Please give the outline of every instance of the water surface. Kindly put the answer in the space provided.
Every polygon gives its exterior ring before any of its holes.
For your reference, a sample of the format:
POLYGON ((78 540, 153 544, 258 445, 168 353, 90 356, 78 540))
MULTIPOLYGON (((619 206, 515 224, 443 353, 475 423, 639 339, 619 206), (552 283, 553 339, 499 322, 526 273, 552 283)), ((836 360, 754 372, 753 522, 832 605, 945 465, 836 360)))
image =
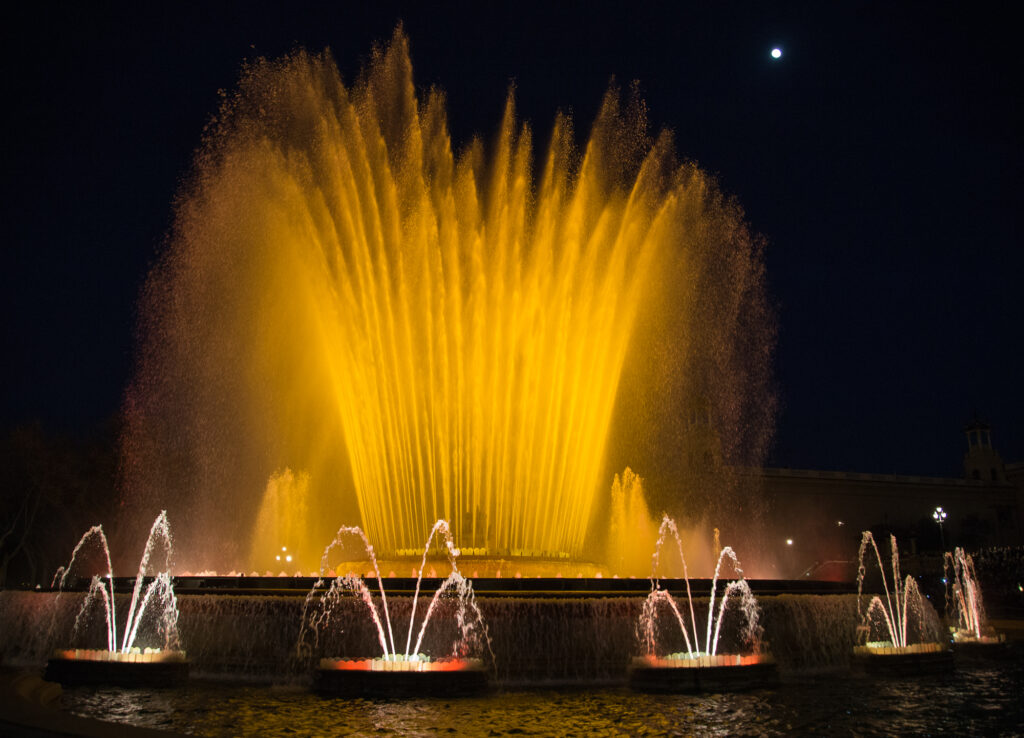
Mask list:
POLYGON ((76 714, 192 734, 213 736, 382 735, 633 735, 1019 735, 1024 731, 1024 662, 1019 661, 960 670, 947 676, 877 679, 847 675, 807 678, 775 688, 738 694, 680 695, 644 695, 621 688, 577 690, 505 690, 479 698, 455 699, 370 700, 321 697, 297 686, 250 686, 196 682, 175 690, 67 689, 63 696, 65 707, 76 714))

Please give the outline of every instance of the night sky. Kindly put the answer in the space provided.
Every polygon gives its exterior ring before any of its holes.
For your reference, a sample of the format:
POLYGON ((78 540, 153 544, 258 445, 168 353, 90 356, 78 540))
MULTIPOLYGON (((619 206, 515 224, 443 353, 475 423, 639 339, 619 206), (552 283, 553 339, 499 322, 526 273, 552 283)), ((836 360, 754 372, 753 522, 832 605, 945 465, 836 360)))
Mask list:
POLYGON ((1021 386, 1024 264, 1021 222, 1024 65, 1009 5, 822 1, 801 3, 677 3, 669 14, 656 5, 553 2, 498 11, 486 4, 385 3, 167 3, 25 3, 4 15, 3 31, 5 126, 0 291, 3 303, 1 431, 35 419, 54 431, 87 433, 117 412, 132 367, 136 296, 172 222, 172 201, 223 89, 232 89, 244 58, 330 46, 346 79, 352 80, 376 41, 387 41, 400 19, 410 39, 417 85, 439 85, 448 92, 450 125, 456 144, 496 131, 509 83, 514 83, 520 112, 544 142, 557 109, 572 111, 579 133, 586 132, 610 80, 639 80, 654 126, 674 129, 679 153, 718 175, 723 187, 742 202, 752 227, 766 238, 769 290, 778 314, 777 380, 781 406, 770 464, 793 467, 958 476, 965 443, 960 430, 976 411, 994 426, 994 441, 1006 461, 1024 461, 1024 393, 1021 386))

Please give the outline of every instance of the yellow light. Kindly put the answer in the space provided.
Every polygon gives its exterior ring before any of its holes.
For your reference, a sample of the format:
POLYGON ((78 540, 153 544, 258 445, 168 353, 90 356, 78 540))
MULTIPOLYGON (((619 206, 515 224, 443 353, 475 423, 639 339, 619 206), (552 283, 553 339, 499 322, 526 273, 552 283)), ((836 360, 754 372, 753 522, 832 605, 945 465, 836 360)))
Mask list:
MULTIPOLYGON (((633 111, 609 91, 582 151, 567 117, 556 119, 547 151, 535 154, 531 131, 517 121, 511 97, 492 147, 472 144, 454 152, 441 96, 417 97, 406 39, 399 31, 354 85, 346 88, 330 56, 298 53, 279 62, 254 63, 222 118, 226 126, 210 142, 217 154, 198 161, 199 174, 179 205, 173 249, 146 294, 168 297, 148 322, 155 327, 145 375, 168 383, 160 392, 139 392, 138 434, 179 432, 179 417, 196 428, 198 468, 218 475, 233 503, 265 483, 251 530, 249 554, 253 566, 287 539, 297 560, 313 561, 340 524, 361 524, 380 557, 419 547, 436 519, 447 519, 457 544, 491 555, 515 551, 580 557, 596 509, 606 513, 611 437, 645 414, 618 396, 625 369, 658 365, 680 370, 657 381, 687 387, 676 400, 705 396, 728 428, 743 427, 745 350, 765 362, 772 338, 746 335, 760 319, 763 263, 738 206, 693 164, 679 164, 668 135, 651 137, 640 105, 633 111), (668 347, 657 341, 668 332, 686 337, 668 347)), ((238 506, 218 503, 222 532, 238 506)))

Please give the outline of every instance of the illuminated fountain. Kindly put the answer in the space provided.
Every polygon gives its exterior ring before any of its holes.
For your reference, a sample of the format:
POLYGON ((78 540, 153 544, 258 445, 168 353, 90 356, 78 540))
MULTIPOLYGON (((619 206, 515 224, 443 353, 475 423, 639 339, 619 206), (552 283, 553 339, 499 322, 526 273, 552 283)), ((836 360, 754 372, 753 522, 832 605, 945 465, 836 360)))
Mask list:
MULTIPOLYGON (((608 481, 628 463, 646 471, 658 460, 675 459, 696 477, 706 453, 686 445, 706 435, 718 501, 746 482, 730 470, 757 466, 770 432, 772 316, 765 299, 761 243, 750 234, 740 207, 695 165, 676 159, 671 134, 649 135, 643 103, 610 90, 580 151, 570 118, 557 116, 546 152, 536 157, 533 132, 517 121, 511 96, 493 144, 453 145, 441 91, 417 95, 406 39, 399 30, 352 85, 344 84, 329 53, 252 61, 208 132, 189 183, 178 199, 173 238, 142 293, 138 370, 126 397, 124 512, 128 520, 158 502, 179 520, 182 566, 191 570, 266 570, 274 564, 260 558, 286 544, 298 570, 309 571, 338 520, 357 520, 383 562, 407 557, 436 519, 445 519, 467 555, 480 559, 602 563, 609 520, 608 481), (701 435, 677 422, 687 409, 711 430, 701 435)), ((658 478, 677 483, 676 469, 664 468, 658 478)))
POLYGON ((441 519, 434 524, 425 543, 408 616, 408 625, 404 650, 395 641, 392 616, 375 552, 364 532, 358 527, 343 526, 325 549, 321 560, 320 576, 305 600, 298 649, 300 657, 321 650, 321 640, 338 627, 331 619, 350 593, 365 606, 372 621, 381 651, 375 658, 361 653, 355 658, 320 658, 315 680, 319 690, 348 694, 400 694, 421 695, 425 693, 462 694, 478 692, 487 687, 487 673, 482 656, 489 643, 487 630, 475 601, 472 585, 458 570, 457 561, 460 552, 455 546, 448 522, 441 519), (337 575, 324 593, 324 577, 329 570, 329 557, 332 550, 343 545, 345 539, 354 537, 360 541, 371 566, 379 592, 379 607, 364 579, 353 573, 337 575), (454 596, 455 606, 451 615, 458 634, 443 657, 434 657, 423 652, 424 638, 440 604, 454 596), (417 616, 423 575, 432 546, 439 544, 452 571, 434 592, 417 628, 417 616))
POLYGON ((924 671, 944 671, 952 664, 952 655, 947 645, 939 642, 936 625, 926 622, 926 614, 935 614, 922 596, 912 576, 907 576, 901 583, 898 545, 894 535, 890 535, 892 582, 890 586, 878 547, 870 531, 863 531, 858 554, 858 586, 857 609, 861 624, 858 628, 858 640, 863 642, 855 648, 855 659, 866 669, 874 672, 901 673, 920 673, 924 671), (885 599, 878 595, 872 595, 865 611, 861 607, 863 586, 867 570, 864 560, 869 544, 874 551, 885 599), (884 640, 877 638, 879 634, 888 638, 884 640))
POLYGON ((988 646, 1005 643, 1005 635, 996 633, 987 625, 981 590, 972 557, 960 547, 956 547, 953 552, 946 552, 944 556, 944 581, 946 585, 946 614, 956 621, 956 625, 949 625, 957 655, 981 653, 986 653, 985 649, 979 650, 976 646, 988 646))
POLYGON ((703 647, 698 632, 698 624, 682 542, 675 522, 666 515, 662 521, 652 561, 651 590, 644 603, 637 627, 638 637, 646 649, 646 655, 634 659, 629 682, 636 690, 670 692, 713 690, 733 690, 766 685, 777 680, 777 669, 769 655, 760 652, 759 608, 731 547, 723 547, 719 553, 712 581, 705 619, 703 647), (689 625, 677 601, 668 591, 661 588, 660 571, 662 548, 670 535, 675 539, 686 588, 686 604, 689 614, 689 625), (731 598, 738 598, 743 625, 734 636, 735 645, 746 646, 746 653, 717 653, 723 624, 731 598), (660 614, 670 613, 685 644, 685 650, 658 656, 660 614), (728 558, 738 578, 725 586, 717 612, 715 608, 719 577, 723 563, 728 558))
MULTIPOLYGON (((67 567, 61 567, 54 576, 53 585, 58 591, 58 599, 75 569, 76 561, 90 542, 99 545, 106 565, 106 574, 93 576, 75 620, 71 640, 79 640, 94 615, 97 602, 101 603, 106 641, 106 649, 57 649, 47 663, 47 679, 64 683, 104 683, 128 686, 179 683, 188 677, 188 663, 179 645, 177 603, 169 570, 172 546, 167 513, 163 510, 153 522, 140 562, 122 635, 119 640, 115 586, 108 541, 101 525, 94 526, 85 533, 74 549, 67 567), (141 628, 150 640, 160 642, 158 646, 139 646, 141 628), (157 565, 153 557, 162 552, 162 565, 157 565)), ((53 613, 55 619, 58 611, 55 601, 53 613)))

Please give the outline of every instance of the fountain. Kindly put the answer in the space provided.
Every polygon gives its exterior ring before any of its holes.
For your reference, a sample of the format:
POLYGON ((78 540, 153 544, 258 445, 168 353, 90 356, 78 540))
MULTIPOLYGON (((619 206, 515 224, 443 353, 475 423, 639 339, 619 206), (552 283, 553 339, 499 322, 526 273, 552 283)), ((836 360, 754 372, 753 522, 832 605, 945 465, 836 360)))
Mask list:
POLYGON ((777 668, 770 656, 760 651, 759 606, 745 580, 737 557, 730 546, 719 550, 707 607, 703 648, 701 644, 688 572, 681 539, 674 520, 664 515, 658 533, 658 538, 652 558, 651 590, 644 602, 637 628, 638 637, 646 649, 646 655, 634 658, 629 681, 633 688, 644 691, 670 692, 723 691, 765 686, 778 680, 777 668), (668 590, 662 589, 659 574, 662 547, 670 534, 675 539, 683 571, 689 615, 689 628, 676 600, 668 590), (745 653, 717 653, 729 599, 737 595, 744 626, 734 637, 737 646, 748 646, 745 653), (658 656, 658 608, 671 614, 685 645, 685 650, 658 656), (715 608, 718 582, 723 562, 729 559, 738 578, 725 586, 717 612, 715 608))
MULTIPOLYGON (((103 604, 106 649, 87 648, 57 649, 48 661, 46 671, 47 679, 67 684, 100 683, 127 686, 139 685, 152 686, 180 683, 188 678, 188 663, 179 645, 177 603, 170 574, 171 540, 166 511, 162 511, 153 522, 140 562, 122 635, 119 640, 115 586, 108 541, 101 525, 93 526, 80 539, 67 566, 58 568, 52 583, 59 595, 64 592, 79 556, 90 541, 98 542, 106 564, 106 574, 92 576, 82 604, 75 619, 71 640, 75 640, 87 629, 97 601, 103 604), (146 635, 155 636, 162 644, 158 646, 137 646, 143 623, 153 624, 153 632, 146 635), (151 559, 158 546, 162 546, 164 564, 152 574, 151 559)), ((55 600, 51 625, 51 638, 58 610, 55 600)))
POLYGON ((946 618, 957 623, 949 626, 954 645, 954 652, 958 658, 972 659, 1002 653, 1005 649, 991 647, 1005 643, 1005 635, 995 633, 994 629, 987 625, 981 590, 975 570, 973 558, 959 546, 952 551, 944 554, 944 581, 946 585, 946 618))
POLYGON ((464 550, 483 561, 608 561, 598 542, 607 538, 611 469, 682 465, 647 472, 659 481, 686 478, 698 505, 736 495, 747 479, 733 470, 758 465, 771 429, 770 354, 774 333, 764 288, 762 243, 750 233, 739 205, 691 162, 679 161, 669 132, 651 135, 643 102, 610 89, 582 146, 567 115, 556 117, 546 151, 536 156, 533 131, 519 122, 511 95, 492 145, 452 142, 442 92, 416 93, 406 37, 398 30, 351 85, 344 83, 330 54, 296 52, 278 60, 253 60, 212 124, 178 203, 172 238, 142 292, 137 372, 126 394, 124 514, 128 522, 157 503, 180 521, 179 546, 187 570, 266 571, 265 556, 286 544, 298 570, 311 571, 319 553, 310 542, 330 539, 336 520, 356 520, 384 562, 406 557, 435 519, 445 519, 464 550))
MULTIPOLYGON (((287 546, 288 573, 313 571, 340 520, 356 524, 339 535, 360 539, 376 563, 366 580, 329 578, 324 565, 302 617, 304 643, 325 650, 339 616, 317 608, 361 606, 369 633, 359 649, 327 651, 316 658, 380 651, 350 670, 335 660, 324 672, 440 671, 452 649, 431 649, 422 625, 447 606, 459 612, 472 590, 455 568, 431 603, 386 600, 380 564, 405 563, 435 520, 449 521, 434 539, 453 537, 479 571, 503 577, 480 610, 503 616, 501 663, 505 679, 622 680, 641 599, 604 564, 633 566, 622 549, 657 498, 683 486, 687 513, 721 512, 749 481, 739 470, 758 466, 770 435, 773 401, 769 374, 774 320, 765 293, 763 242, 752 233, 737 202, 691 161, 677 157, 670 132, 650 132, 643 100, 609 88, 589 133, 579 137, 569 116, 560 114, 541 137, 518 119, 511 94, 492 142, 451 140, 443 92, 416 90, 406 37, 399 30, 352 83, 344 82, 329 52, 251 60, 209 127, 177 202, 172 235, 141 292, 136 371, 124 400, 122 531, 145 533, 136 523, 158 505, 176 519, 178 565, 193 572, 267 572, 287 546), (628 465, 647 474, 649 500, 630 470, 609 491, 608 480, 628 465), (390 620, 410 619, 404 649, 390 620), (507 668, 505 653, 534 663, 507 668)), ((285 586, 233 575, 181 595, 193 669, 225 674, 254 662, 271 671, 292 654, 299 602, 251 591, 285 586), (248 607, 261 615, 264 639, 237 633, 248 607)), ((100 579, 92 598, 114 601, 100 579)), ((743 591, 729 589, 727 601, 744 601, 743 591)))
POLYGON ((862 641, 854 650, 855 661, 868 672, 903 675, 945 671, 952 667, 952 654, 947 645, 938 641, 935 626, 929 627, 925 621, 925 613, 932 610, 925 602, 913 577, 908 575, 901 583, 898 545, 894 535, 890 535, 892 578, 891 590, 878 548, 871 531, 863 531, 858 554, 858 586, 857 609, 862 624, 858 627, 858 639, 862 641), (872 595, 866 610, 861 609, 863 586, 867 570, 863 559, 869 544, 874 551, 885 599, 878 595, 872 595), (880 632, 888 636, 887 640, 872 639, 880 632))
POLYGON ((478 693, 487 687, 487 671, 482 657, 485 645, 489 651, 489 637, 474 595, 472 585, 458 570, 457 561, 460 551, 456 548, 448 521, 438 520, 431 529, 424 546, 408 617, 407 635, 404 650, 395 642, 392 614, 375 552, 364 531, 356 526, 343 526, 325 549, 320 563, 320 576, 305 599, 298 648, 299 656, 308 655, 321 648, 321 636, 330 633, 332 616, 346 594, 352 594, 364 605, 373 624, 381 651, 379 656, 371 657, 361 654, 355 658, 321 658, 315 676, 317 690, 354 696, 359 695, 437 694, 458 695, 478 693), (342 546, 346 537, 361 541, 378 586, 379 608, 364 578, 354 573, 340 574, 334 578, 326 592, 322 591, 332 549, 342 546), (458 634, 445 655, 437 658, 422 652, 428 626, 446 595, 453 595, 455 604, 453 618, 458 634), (451 570, 431 598, 417 630, 416 623, 422 582, 429 555, 439 533, 442 537, 441 547, 451 570))

